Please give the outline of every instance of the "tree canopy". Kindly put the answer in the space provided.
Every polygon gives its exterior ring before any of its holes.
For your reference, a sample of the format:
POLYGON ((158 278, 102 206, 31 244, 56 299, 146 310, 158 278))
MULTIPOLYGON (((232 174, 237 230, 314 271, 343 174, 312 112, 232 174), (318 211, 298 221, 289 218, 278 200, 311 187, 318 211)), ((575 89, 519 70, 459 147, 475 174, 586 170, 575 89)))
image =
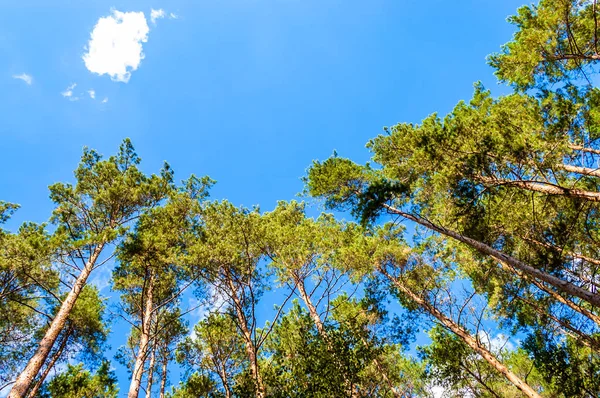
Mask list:
POLYGON ((10 389, 8 397, 116 397, 126 390, 128 398, 249 397, 424 397, 437 396, 510 397, 600 397, 600 92, 594 83, 598 65, 598 6, 594 0, 541 0, 538 4, 521 7, 509 20, 517 29, 512 39, 487 60, 511 92, 498 97, 477 82, 471 100, 459 102, 445 117, 434 113, 419 123, 402 123, 389 127, 366 144, 372 159, 363 165, 335 153, 328 159, 313 161, 304 178, 306 202, 280 201, 270 212, 209 198, 213 179, 193 176, 178 183, 167 163, 158 174, 145 174, 130 139, 124 139, 116 155, 106 158, 86 147, 71 183, 56 183, 49 187, 54 209, 45 224, 26 223, 14 231, 3 228, 19 205, 0 201, 0 387, 10 389), (105 354, 115 319, 126 323, 130 333, 114 359, 105 354), (90 280, 100 266, 112 272, 110 287, 117 296, 107 299, 90 280), (118 386, 114 367, 117 361, 129 371, 129 387, 118 386), (315 214, 315 201, 333 213, 315 214))

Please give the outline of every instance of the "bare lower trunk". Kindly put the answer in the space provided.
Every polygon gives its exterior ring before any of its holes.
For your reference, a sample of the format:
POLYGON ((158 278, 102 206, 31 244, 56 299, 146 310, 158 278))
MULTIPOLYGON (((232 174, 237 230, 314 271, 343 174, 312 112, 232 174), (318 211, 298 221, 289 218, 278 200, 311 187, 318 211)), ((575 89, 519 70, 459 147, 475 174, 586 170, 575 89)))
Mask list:
POLYGON ((151 394, 153 381, 153 378, 155 362, 156 348, 154 347, 151 354, 148 371, 147 381, 146 394, 146 398, 151 398, 151 394))
POLYGON ((517 259, 491 247, 484 243, 468 237, 456 232, 430 222, 417 216, 407 213, 388 205, 383 205, 389 212, 396 214, 415 222, 441 234, 450 237, 466 244, 483 254, 489 255, 499 261, 508 264, 516 269, 541 281, 545 282, 563 292, 580 298, 595 306, 600 307, 600 295, 594 293, 545 272, 529 265, 517 259))
POLYGON ((61 355, 65 348, 72 331, 70 327, 62 341, 59 348, 53 356, 51 360, 48 364, 38 380, 31 390, 28 395, 29 398, 34 398, 41 387, 43 383, 61 355))
POLYGON ((39 344, 35 353, 28 363, 24 370, 18 376, 7 398, 24 398, 31 384, 45 362, 55 343, 60 333, 64 328, 71 311, 77 300, 79 295, 86 284, 88 278, 105 244, 100 244, 95 248, 67 296, 39 344))
POLYGON ((385 269, 380 268, 380 270, 394 285, 397 288, 409 297, 422 308, 438 320, 441 324, 460 338, 464 342, 482 357, 511 383, 525 394, 528 398, 542 398, 534 389, 521 379, 503 364, 486 348, 479 343, 468 331, 448 317, 420 296, 386 272, 385 269))
POLYGON ((165 357, 162 362, 161 378, 160 389, 160 398, 164 398, 165 396, 165 391, 167 379, 167 371, 168 359, 165 357))
POLYGON ((150 325, 153 306, 153 298, 154 276, 150 274, 150 279, 148 285, 142 317, 141 333, 139 346, 133 371, 129 390, 128 394, 128 398, 138 398, 142 378, 143 374, 145 361, 147 356, 150 337, 150 325))

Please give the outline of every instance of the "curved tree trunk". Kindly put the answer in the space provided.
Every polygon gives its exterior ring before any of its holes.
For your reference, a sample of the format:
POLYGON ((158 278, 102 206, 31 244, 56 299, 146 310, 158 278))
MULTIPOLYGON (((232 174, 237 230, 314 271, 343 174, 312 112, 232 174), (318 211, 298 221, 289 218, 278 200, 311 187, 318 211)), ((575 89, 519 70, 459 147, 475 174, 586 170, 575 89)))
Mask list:
POLYGON ((528 398, 541 398, 541 396, 529 385, 515 374, 496 358, 488 349, 483 346, 465 329, 433 306, 419 295, 415 293, 404 284, 403 284, 380 267, 380 271, 389 279, 397 289, 401 291, 422 308, 438 320, 442 325, 460 338, 465 343, 482 357, 511 383, 525 394, 528 398))
POLYGON ((58 349, 45 369, 41 374, 39 379, 28 394, 28 398, 34 398, 44 382, 53 367, 62 354, 65 348, 69 338, 72 332, 72 328, 69 328, 62 341, 58 349))
POLYGON ((151 273, 148 285, 142 317, 140 340, 138 351, 132 375, 132 377, 128 394, 128 398, 138 398, 142 378, 144 369, 144 365, 147 357, 150 337, 151 318, 153 306, 153 297, 154 277, 151 273))
POLYGON ((600 295, 579 287, 573 284, 529 265, 524 262, 491 247, 484 243, 463 235, 457 232, 432 223, 426 220, 388 205, 382 205, 390 212, 401 216, 424 226, 429 229, 462 242, 482 253, 488 255, 517 269, 554 287, 563 292, 580 298, 596 307, 600 307, 600 295))
POLYGON ((29 361, 24 370, 20 373, 7 398, 24 398, 31 384, 45 362, 61 332, 64 328, 71 311, 75 304, 79 295, 86 284, 89 276, 104 246, 103 243, 96 246, 73 286, 50 325, 44 336, 40 342, 35 353, 29 361))

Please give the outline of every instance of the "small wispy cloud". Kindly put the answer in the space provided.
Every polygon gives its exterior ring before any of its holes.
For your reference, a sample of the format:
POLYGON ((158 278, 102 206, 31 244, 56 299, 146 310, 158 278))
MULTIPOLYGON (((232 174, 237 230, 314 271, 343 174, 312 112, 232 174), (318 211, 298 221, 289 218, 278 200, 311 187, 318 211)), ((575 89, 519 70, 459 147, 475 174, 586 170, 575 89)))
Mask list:
POLYGON ((100 102, 105 103, 109 102, 108 101, 108 97, 106 97, 100 102))
POLYGON ((21 80, 25 82, 27 85, 31 85, 33 82, 33 78, 31 75, 24 73, 20 74, 11 76, 15 79, 21 80))
POLYGON ((95 99, 96 97, 96 93, 94 89, 90 89, 92 90, 88 90, 88 93, 91 99, 95 99))
POLYGON ((170 13, 169 16, 170 19, 178 19, 179 17, 178 15, 174 13, 170 13))
POLYGON ((156 9, 151 9, 150 18, 152 23, 155 24, 158 19, 161 19, 165 17, 166 15, 165 11, 162 9, 154 10, 156 9))
POLYGON ((66 88, 65 91, 61 92, 61 95, 71 101, 76 101, 80 99, 72 94, 74 89, 77 85, 76 83, 73 83, 66 88))

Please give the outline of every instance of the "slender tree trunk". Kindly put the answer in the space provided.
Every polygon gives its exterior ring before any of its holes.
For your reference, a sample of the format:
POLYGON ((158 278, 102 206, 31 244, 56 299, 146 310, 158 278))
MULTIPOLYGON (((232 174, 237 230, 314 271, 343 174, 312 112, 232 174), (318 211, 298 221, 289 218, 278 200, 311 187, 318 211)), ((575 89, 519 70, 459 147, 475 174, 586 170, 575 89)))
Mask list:
POLYGON ((401 291, 409 297, 422 308, 434 317, 445 327, 456 335, 471 348, 480 355, 494 368, 529 398, 542 398, 531 386, 522 380, 502 363, 486 348, 481 345, 470 333, 470 332, 445 315, 440 311, 397 279, 393 277, 384 269, 380 267, 380 271, 401 291))
MULTIPOLYGON (((326 330, 325 329, 324 324, 314 304, 306 291, 304 280, 296 275, 293 275, 293 277, 301 297, 309 311, 309 314, 315 325, 320 336, 324 339, 327 344, 327 349, 335 359, 336 354, 326 330)), ((352 388, 352 384, 350 380, 347 380, 346 374, 344 374, 345 383, 350 391, 351 397, 359 397, 358 392, 352 388)))
POLYGON ((515 298, 527 304, 539 314, 541 318, 547 317, 555 322, 564 333, 569 335, 596 352, 600 352, 600 341, 586 333, 583 332, 574 326, 567 320, 562 320, 558 318, 542 308, 538 304, 516 294, 515 298))
POLYGON ((566 171, 584 175, 587 175, 596 177, 600 177, 600 169, 589 168, 585 167, 576 166, 565 164, 557 164, 557 167, 566 171))
POLYGON ((28 395, 29 398, 34 398, 53 367, 56 363, 62 354, 65 348, 69 338, 72 332, 72 328, 69 328, 67 332, 61 342, 59 348, 53 356, 38 380, 31 390, 28 395))
POLYGON ((304 281, 299 278, 294 276, 295 281, 302 300, 303 300, 309 311, 309 314, 315 325, 319 334, 328 342, 329 339, 324 328, 324 324, 320 317, 316 308, 306 291, 304 281))
POLYGON ((150 333, 151 321, 153 306, 154 275, 151 272, 146 295, 142 318, 140 341, 129 390, 128 394, 128 398, 138 398, 142 378, 144 369, 144 365, 147 357, 150 333))
POLYGON ((165 396, 165 391, 167 379, 167 371, 168 359, 166 355, 165 356, 162 361, 161 379, 160 388, 160 398, 164 398, 165 396))
POLYGON ((71 290, 68 294, 39 344, 35 353, 28 363, 24 370, 20 373, 7 398, 24 398, 30 385, 41 369, 61 332, 64 328, 71 311, 76 302, 79 295, 86 284, 88 278, 104 246, 104 242, 95 247, 88 261, 77 278, 71 290))
POLYGON ((146 394, 146 398, 151 398, 151 395, 153 380, 154 369, 156 356, 156 345, 154 345, 151 355, 149 364, 147 380, 146 394))
POLYGON ((382 205, 390 212, 401 216, 415 222, 441 234, 455 239, 468 245, 482 253, 488 255, 517 269, 566 293, 580 298, 596 307, 600 307, 600 295, 594 293, 579 287, 568 282, 529 265, 513 257, 495 249, 484 243, 468 237, 456 232, 437 225, 419 217, 402 211, 389 205, 382 205))
POLYGON ((600 154, 600 150, 599 150, 592 148, 585 147, 580 145, 571 144, 567 146, 571 149, 589 153, 596 154, 600 154))
POLYGON ((222 370, 222 371, 219 372, 220 377, 222 381, 225 392, 225 397, 227 398, 231 398, 232 396, 231 391, 228 380, 227 379, 227 375, 225 371, 224 366, 222 370))
POLYGON ((524 180, 513 180, 499 179, 491 177, 475 176, 476 180, 488 185, 497 186, 505 186, 521 188, 526 190, 543 193, 549 195, 557 195, 575 198, 579 198, 595 202, 600 200, 600 192, 589 191, 573 188, 567 188, 554 184, 542 181, 524 180))
POLYGON ((245 344, 245 347, 249 362, 253 378, 255 382, 257 390, 256 394, 257 398, 265 398, 265 389, 259 367, 257 355, 257 349, 252 338, 252 334, 248 327, 246 317, 243 311, 243 307, 237 293, 237 289, 233 283, 232 279, 227 276, 227 282, 231 291, 231 296, 234 302, 234 306, 239 325, 242 331, 245 344))
POLYGON ((521 278, 529 281, 539 289, 544 292, 548 294, 556 300, 561 303, 567 306, 573 310, 588 318, 600 326, 600 317, 592 313, 588 310, 582 307, 571 300, 562 296, 556 292, 546 286, 542 283, 515 269, 511 267, 507 264, 501 261, 500 262, 501 266, 510 272, 515 274, 521 278))

